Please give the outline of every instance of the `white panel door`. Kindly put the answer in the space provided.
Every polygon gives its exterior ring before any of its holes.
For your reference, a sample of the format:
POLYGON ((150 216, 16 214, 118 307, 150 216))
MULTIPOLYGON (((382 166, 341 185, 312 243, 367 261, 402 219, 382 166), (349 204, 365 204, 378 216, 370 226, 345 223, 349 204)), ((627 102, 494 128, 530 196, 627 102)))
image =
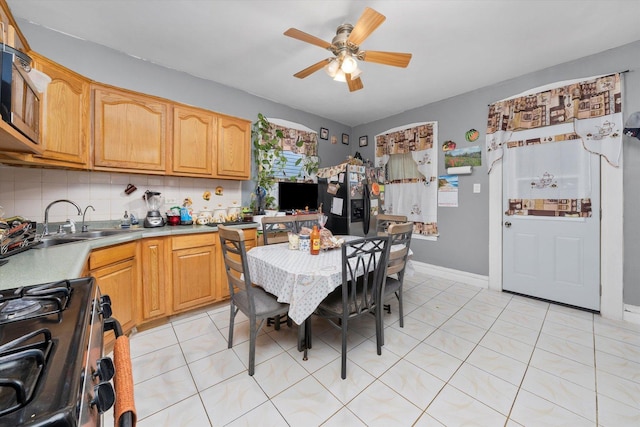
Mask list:
MULTIPOLYGON (((587 218, 575 218, 509 215, 503 214, 503 289, 509 291, 597 311, 600 311, 600 175, 599 156, 592 155, 588 157, 591 164, 591 188, 592 216, 587 218)), ((503 195, 503 212, 507 211, 509 205, 506 192, 503 195)), ((506 181, 502 187, 507 188, 506 181)))

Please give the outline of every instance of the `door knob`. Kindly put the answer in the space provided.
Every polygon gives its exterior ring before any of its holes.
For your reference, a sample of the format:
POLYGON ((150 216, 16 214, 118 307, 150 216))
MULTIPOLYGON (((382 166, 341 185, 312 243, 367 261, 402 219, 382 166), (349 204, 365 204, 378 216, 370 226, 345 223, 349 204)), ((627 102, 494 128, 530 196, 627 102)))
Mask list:
POLYGON ((512 222, 506 221, 504 224, 506 228, 510 228, 512 224, 510 223, 512 222))

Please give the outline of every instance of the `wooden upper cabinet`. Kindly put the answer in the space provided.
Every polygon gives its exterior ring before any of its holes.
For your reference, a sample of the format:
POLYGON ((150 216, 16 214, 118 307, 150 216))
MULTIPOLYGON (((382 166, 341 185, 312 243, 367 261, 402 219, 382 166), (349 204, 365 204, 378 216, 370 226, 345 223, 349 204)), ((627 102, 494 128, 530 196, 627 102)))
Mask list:
POLYGON ((251 122, 246 120, 227 116, 219 116, 218 121, 217 167, 216 176, 220 178, 249 180, 251 175, 250 165, 251 153, 251 122))
POLYGON ((172 170, 173 174, 201 177, 213 177, 214 169, 214 158, 215 140, 217 136, 217 118, 212 112, 200 109, 176 105, 173 109, 173 143, 172 170))
POLYGON ((169 103, 153 97, 101 85, 94 85, 93 121, 94 129, 94 170, 112 170, 163 174, 167 173, 167 149, 170 143, 169 103))
POLYGON ((41 56, 31 53, 36 69, 48 75, 51 79, 44 96, 41 144, 44 152, 39 156, 44 163, 81 168, 89 168, 90 126, 90 87, 89 80, 41 56))

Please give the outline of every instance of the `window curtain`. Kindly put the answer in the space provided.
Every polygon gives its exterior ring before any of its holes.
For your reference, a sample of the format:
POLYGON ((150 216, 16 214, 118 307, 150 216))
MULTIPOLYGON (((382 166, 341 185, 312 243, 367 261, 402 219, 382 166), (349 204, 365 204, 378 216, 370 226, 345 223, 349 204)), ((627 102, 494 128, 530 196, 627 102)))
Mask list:
POLYGON ((384 199, 382 211, 387 214, 407 215, 409 221, 414 222, 414 233, 424 235, 437 236, 437 153, 435 149, 437 138, 437 122, 423 122, 409 125, 389 130, 375 137, 376 145, 376 154, 375 158, 376 166, 384 169, 384 199))
POLYGON ((490 105, 486 142, 486 150, 490 173, 494 164, 502 158, 508 159, 505 169, 505 193, 509 201, 508 214, 547 216, 590 216, 590 174, 588 158, 591 152, 602 156, 612 165, 618 168, 622 149, 622 107, 620 73, 544 86, 490 105))

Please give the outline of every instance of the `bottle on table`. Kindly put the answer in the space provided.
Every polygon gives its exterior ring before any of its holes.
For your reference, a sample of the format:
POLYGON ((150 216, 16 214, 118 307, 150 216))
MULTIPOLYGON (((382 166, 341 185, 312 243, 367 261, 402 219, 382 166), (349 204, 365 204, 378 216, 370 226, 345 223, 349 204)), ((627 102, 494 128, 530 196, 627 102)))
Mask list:
POLYGON ((320 251, 320 245, 321 247, 320 238, 320 233, 318 229, 317 225, 314 225, 312 231, 310 235, 310 254, 314 255, 318 255, 320 251))

